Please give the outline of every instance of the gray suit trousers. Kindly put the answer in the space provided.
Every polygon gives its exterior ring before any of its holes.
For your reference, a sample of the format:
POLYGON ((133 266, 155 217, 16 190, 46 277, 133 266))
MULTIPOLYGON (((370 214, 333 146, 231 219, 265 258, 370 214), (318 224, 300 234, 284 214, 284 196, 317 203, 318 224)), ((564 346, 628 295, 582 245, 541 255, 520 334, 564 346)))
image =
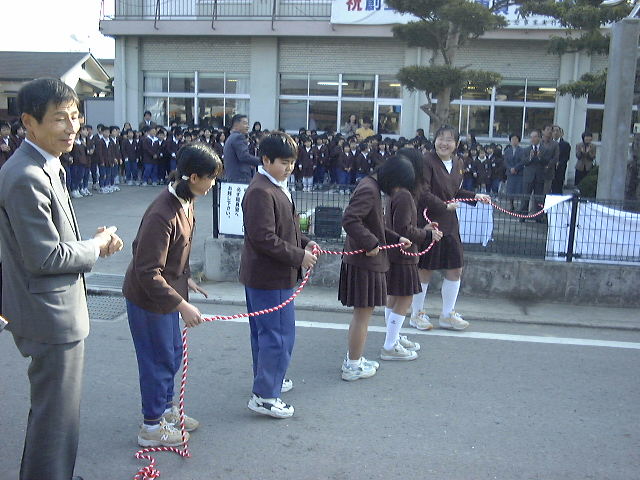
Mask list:
POLYGON ((28 369, 28 374, 31 390, 31 408, 29 413, 20 473, 20 480, 70 480, 73 475, 78 445, 80 406, 84 357, 84 340, 62 344, 44 344, 20 337, 14 336, 14 340, 21 354, 25 357, 31 357, 31 363, 28 369))

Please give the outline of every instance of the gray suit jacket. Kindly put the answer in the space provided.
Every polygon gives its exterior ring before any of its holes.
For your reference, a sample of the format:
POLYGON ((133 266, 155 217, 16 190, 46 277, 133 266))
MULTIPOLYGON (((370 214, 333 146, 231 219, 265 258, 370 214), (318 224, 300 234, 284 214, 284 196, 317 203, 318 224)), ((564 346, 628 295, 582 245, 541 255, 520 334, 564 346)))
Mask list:
POLYGON ((233 130, 225 143, 223 152, 224 158, 224 162, 225 180, 233 182, 247 182, 251 181, 253 171, 260 163, 260 158, 249 154, 247 140, 245 135, 233 130))
POLYGON ((89 272, 96 261, 94 244, 90 241, 81 241, 74 212, 67 193, 54 173, 47 170, 43 156, 28 143, 24 142, 0 171, 0 243, 3 254, 2 272, 3 280, 2 311, 10 323, 8 328, 14 335, 42 343, 56 344, 74 342, 85 338, 89 331, 89 321, 83 272, 89 272))

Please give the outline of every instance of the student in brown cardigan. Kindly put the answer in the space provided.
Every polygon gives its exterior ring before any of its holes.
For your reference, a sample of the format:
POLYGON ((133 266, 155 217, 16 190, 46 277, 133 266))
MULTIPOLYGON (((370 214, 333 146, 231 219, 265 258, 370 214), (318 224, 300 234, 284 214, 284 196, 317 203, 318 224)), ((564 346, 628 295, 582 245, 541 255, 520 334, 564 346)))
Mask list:
MULTIPOLYGON (((245 287, 247 308, 250 313, 279 305, 291 296, 297 280, 301 277, 302 269, 312 268, 318 258, 311 252, 317 244, 301 234, 298 216, 286 183, 297 160, 298 146, 290 136, 281 132, 273 132, 261 140, 259 151, 262 162, 245 193, 242 203, 244 230, 244 244, 240 267, 240 281, 245 287)), ((293 388, 292 380, 285 379, 295 340, 295 310, 293 301, 281 309, 249 319, 253 365, 253 379, 252 394, 247 407, 258 413, 276 418, 288 418, 294 414, 294 407, 281 401, 280 394, 293 388)))
POLYGON ((421 281, 422 292, 414 295, 410 325, 424 331, 433 328, 423 308, 424 302, 431 275, 434 270, 445 270, 442 291, 443 308, 439 320, 440 327, 445 329, 464 330, 469 324, 454 310, 459 290, 463 263, 463 250, 456 211, 460 204, 446 202, 455 198, 472 198, 487 203, 491 202, 487 194, 477 194, 462 189, 464 165, 462 161, 455 153, 459 133, 452 127, 445 125, 437 130, 435 136, 435 153, 430 152, 424 157, 424 181, 418 203, 417 210, 419 228, 427 224, 422 212, 426 206, 429 219, 436 223, 443 234, 442 239, 426 254, 419 259, 419 273, 421 281))
POLYGON ((366 341, 368 325, 375 306, 385 306, 387 293, 385 273, 390 267, 386 252, 378 247, 391 243, 402 243, 404 249, 412 246, 409 240, 386 228, 384 224, 381 199, 381 191, 390 194, 396 188, 404 185, 408 179, 399 177, 389 159, 377 172, 360 180, 353 193, 343 215, 342 225, 347 234, 344 250, 346 252, 364 249, 366 253, 343 256, 340 274, 338 299, 346 306, 355 307, 348 335, 348 351, 342 366, 342 379, 348 381, 375 376, 379 363, 366 360, 363 356, 364 345, 366 341))
MULTIPOLYGON (((387 327, 386 337, 381 353, 381 360, 412 360, 416 358, 420 345, 399 334, 403 324, 407 310, 411 304, 413 295, 422 291, 418 271, 418 257, 405 255, 396 248, 388 252, 390 267, 386 275, 388 296, 385 311, 385 319, 387 327)), ((417 212, 414 196, 417 185, 422 183, 423 173, 423 161, 422 154, 414 148, 402 148, 397 153, 395 167, 401 177, 408 178, 413 173, 417 181, 410 188, 407 183, 407 188, 397 188, 387 202, 385 213, 385 221, 386 227, 411 240, 413 244, 407 252, 416 253, 424 249, 432 241, 440 241, 442 234, 435 224, 430 223, 422 228, 417 228, 417 212)))
MULTIPOLYGON (((132 247, 133 256, 125 276, 123 292, 126 299, 128 319, 137 357, 142 401, 143 424, 138 435, 138 444, 143 447, 178 446, 182 443, 181 432, 174 427, 179 421, 179 412, 173 404, 174 378, 180 367, 183 353, 179 320, 181 316, 187 327, 193 327, 202 322, 200 311, 189 302, 188 290, 206 294, 190 277, 189 258, 195 223, 193 202, 195 197, 206 195, 222 172, 222 163, 210 146, 203 144, 192 144, 182 147, 177 154, 177 168, 168 187, 150 204, 144 215, 132 247)), ((185 430, 191 431, 198 427, 198 421, 185 416, 185 430)))

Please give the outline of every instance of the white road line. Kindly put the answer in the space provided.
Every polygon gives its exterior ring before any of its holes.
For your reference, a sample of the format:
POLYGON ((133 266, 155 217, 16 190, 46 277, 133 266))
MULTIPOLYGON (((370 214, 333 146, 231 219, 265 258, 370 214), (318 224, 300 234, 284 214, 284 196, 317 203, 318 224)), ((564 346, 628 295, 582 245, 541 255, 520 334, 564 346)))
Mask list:
MULTIPOLYGON (((473 339, 507 341, 518 342, 581 346, 596 347, 602 347, 640 350, 640 343, 632 342, 615 341, 559 337, 553 337, 491 333, 475 332, 471 331, 461 332, 455 332, 443 330, 420 331, 413 329, 406 329, 402 328, 401 333, 405 334, 450 337, 465 339, 473 339)), ((340 330, 348 330, 349 325, 342 323, 336 323, 305 321, 295 321, 298 327, 340 330)), ((377 326, 369 326, 369 331, 373 332, 386 333, 385 327, 377 326)), ((247 323, 249 321, 245 318, 240 319, 225 320, 225 322, 247 323)), ((214 315, 202 315, 206 318, 214 315)))

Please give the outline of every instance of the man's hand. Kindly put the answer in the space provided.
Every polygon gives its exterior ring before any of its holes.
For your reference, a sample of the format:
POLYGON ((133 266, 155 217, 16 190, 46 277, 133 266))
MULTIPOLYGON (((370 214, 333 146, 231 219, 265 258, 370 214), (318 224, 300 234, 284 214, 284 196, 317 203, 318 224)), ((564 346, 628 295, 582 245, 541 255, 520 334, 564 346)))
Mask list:
POLYGON ((118 251, 122 250, 123 246, 123 241, 114 233, 117 231, 117 227, 113 226, 107 228, 103 226, 98 228, 94 237, 99 241, 100 253, 100 257, 106 257, 111 255, 118 251))
POLYGON ((178 305, 177 309, 181 316, 184 322, 186 327, 191 328, 196 326, 203 322, 202 317, 199 309, 184 300, 178 305))
POLYGON ((202 294, 205 298, 209 298, 207 292, 203 289, 191 278, 189 278, 188 281, 188 287, 191 291, 202 294))
POLYGON ((401 249, 402 248, 405 250, 409 249, 411 247, 412 243, 410 240, 404 237, 400 237, 399 241, 402 245, 401 249))
POLYGON ((317 256, 312 253, 308 250, 305 249, 303 261, 301 266, 306 269, 308 269, 312 268, 315 264, 317 260, 317 256))

